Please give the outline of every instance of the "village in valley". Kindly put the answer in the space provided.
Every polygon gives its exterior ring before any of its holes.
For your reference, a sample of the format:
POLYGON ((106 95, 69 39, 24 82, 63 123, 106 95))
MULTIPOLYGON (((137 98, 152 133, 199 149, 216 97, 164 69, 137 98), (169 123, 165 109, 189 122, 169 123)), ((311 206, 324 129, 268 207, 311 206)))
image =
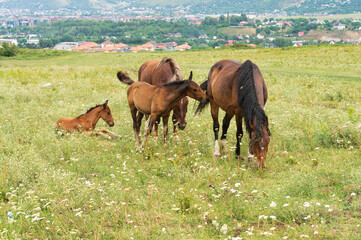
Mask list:
MULTIPOLYGON (((302 17, 288 17, 281 14, 275 15, 230 14, 218 15, 190 15, 185 11, 177 11, 174 16, 158 16, 148 9, 135 16, 123 16, 111 11, 105 11, 94 14, 81 10, 73 11, 62 9, 51 11, 37 12, 32 14, 25 10, 12 10, 0 9, 0 44, 4 42, 30 48, 49 48, 60 50, 87 52, 127 52, 150 51, 182 51, 192 49, 218 48, 224 46, 231 46, 235 44, 240 44, 250 47, 277 47, 310 45, 322 43, 329 44, 352 44, 359 45, 361 41, 361 18, 336 19, 327 16, 306 18, 302 17), (162 42, 144 33, 141 37, 142 44, 129 40, 126 44, 116 36, 106 35, 96 40, 81 40, 74 38, 70 38, 71 41, 60 41, 52 44, 44 45, 44 41, 49 41, 47 37, 32 31, 38 24, 50 24, 61 21, 77 21, 94 21, 130 23, 138 21, 143 23, 151 20, 155 24, 160 21, 170 23, 181 21, 185 22, 190 26, 200 29, 197 33, 189 36, 184 36, 179 32, 168 32, 162 35, 162 42), (205 32, 210 27, 223 30, 212 34, 205 32), (200 28, 204 25, 208 28, 200 28)), ((124 39, 130 38, 128 32, 124 39)))

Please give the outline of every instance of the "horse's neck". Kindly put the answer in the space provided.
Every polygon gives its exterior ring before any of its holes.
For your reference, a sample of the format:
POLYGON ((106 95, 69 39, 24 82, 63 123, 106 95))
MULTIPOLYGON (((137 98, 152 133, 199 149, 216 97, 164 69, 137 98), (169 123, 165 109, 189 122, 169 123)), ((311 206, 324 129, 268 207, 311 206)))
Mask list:
POLYGON ((168 97, 170 101, 170 102, 175 103, 179 101, 181 99, 186 96, 186 90, 187 86, 185 85, 176 85, 172 86, 166 86, 168 93, 169 91, 168 97))
POLYGON ((89 123, 93 126, 91 127, 94 128, 99 120, 100 118, 100 113, 101 109, 102 108, 98 107, 80 117, 79 119, 84 121, 91 122, 89 123))

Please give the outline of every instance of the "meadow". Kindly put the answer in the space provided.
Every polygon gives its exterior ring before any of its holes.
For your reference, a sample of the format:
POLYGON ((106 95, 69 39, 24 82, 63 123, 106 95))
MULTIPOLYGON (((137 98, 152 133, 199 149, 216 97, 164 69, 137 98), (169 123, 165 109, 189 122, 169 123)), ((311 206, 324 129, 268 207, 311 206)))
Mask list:
MULTIPOLYGON (((359 239, 361 228, 361 77, 361 46, 311 46, 301 48, 226 50, 175 52, 113 53, 85 53, 43 54, 0 59, 0 239, 246 239, 298 239, 302 238, 323 239, 359 239), (137 70, 144 61, 165 57, 175 58, 187 78, 191 70, 194 80, 199 83, 205 80, 211 65, 222 59, 251 60, 258 65, 264 76, 269 96, 265 110, 268 116, 272 135, 268 153, 266 171, 258 170, 255 162, 237 161, 234 155, 236 123, 232 119, 228 134, 228 146, 223 157, 219 159, 213 157, 214 138, 209 107, 200 116, 194 116, 196 100, 190 100, 187 118, 188 126, 175 138, 170 132, 168 146, 164 148, 161 138, 152 138, 143 152, 136 152, 132 122, 126 98, 127 85, 121 84, 116 77, 117 70, 126 70, 133 79, 137 79, 137 70), (110 129, 124 138, 112 141, 99 137, 89 137, 83 134, 61 135, 55 129, 57 119, 64 117, 75 117, 108 99, 116 125, 110 129)), ((246 158, 249 140, 245 133, 240 154, 246 158)), ((101 119, 96 128, 109 127, 101 119)), ((220 112, 220 120, 225 113, 220 112)))

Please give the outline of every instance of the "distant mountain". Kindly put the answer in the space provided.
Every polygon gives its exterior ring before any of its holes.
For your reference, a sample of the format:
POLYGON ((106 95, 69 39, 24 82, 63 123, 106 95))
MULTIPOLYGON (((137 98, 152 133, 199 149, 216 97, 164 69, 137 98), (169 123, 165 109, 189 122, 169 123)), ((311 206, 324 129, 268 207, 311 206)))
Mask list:
POLYGON ((96 9, 110 9, 108 8, 125 9, 131 7, 150 7, 171 8, 184 9, 189 13, 206 13, 210 14, 219 13, 261 13, 279 11, 293 12, 301 14, 308 13, 348 13, 361 12, 361 0, 180 0, 176 1, 158 0, 122 0, 124 1, 116 0, 0 0, 0 8, 21 8, 35 10, 48 10, 60 8, 73 8, 85 10, 96 9))
POLYGON ((12 8, 36 10, 52 10, 60 8, 75 8, 85 10, 107 8, 124 7, 130 4, 125 1, 113 0, 0 0, 0 7, 5 8, 12 8))

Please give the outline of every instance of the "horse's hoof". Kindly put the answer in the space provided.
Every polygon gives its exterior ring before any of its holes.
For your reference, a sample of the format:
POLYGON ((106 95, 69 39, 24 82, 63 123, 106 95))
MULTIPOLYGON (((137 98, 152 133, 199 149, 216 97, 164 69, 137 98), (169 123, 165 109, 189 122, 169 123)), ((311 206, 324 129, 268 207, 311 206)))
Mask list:
POLYGON ((219 153, 220 154, 216 153, 213 155, 217 158, 221 158, 222 155, 219 153))
POLYGON ((238 159, 244 161, 245 161, 245 159, 239 155, 236 155, 236 159, 238 159))

